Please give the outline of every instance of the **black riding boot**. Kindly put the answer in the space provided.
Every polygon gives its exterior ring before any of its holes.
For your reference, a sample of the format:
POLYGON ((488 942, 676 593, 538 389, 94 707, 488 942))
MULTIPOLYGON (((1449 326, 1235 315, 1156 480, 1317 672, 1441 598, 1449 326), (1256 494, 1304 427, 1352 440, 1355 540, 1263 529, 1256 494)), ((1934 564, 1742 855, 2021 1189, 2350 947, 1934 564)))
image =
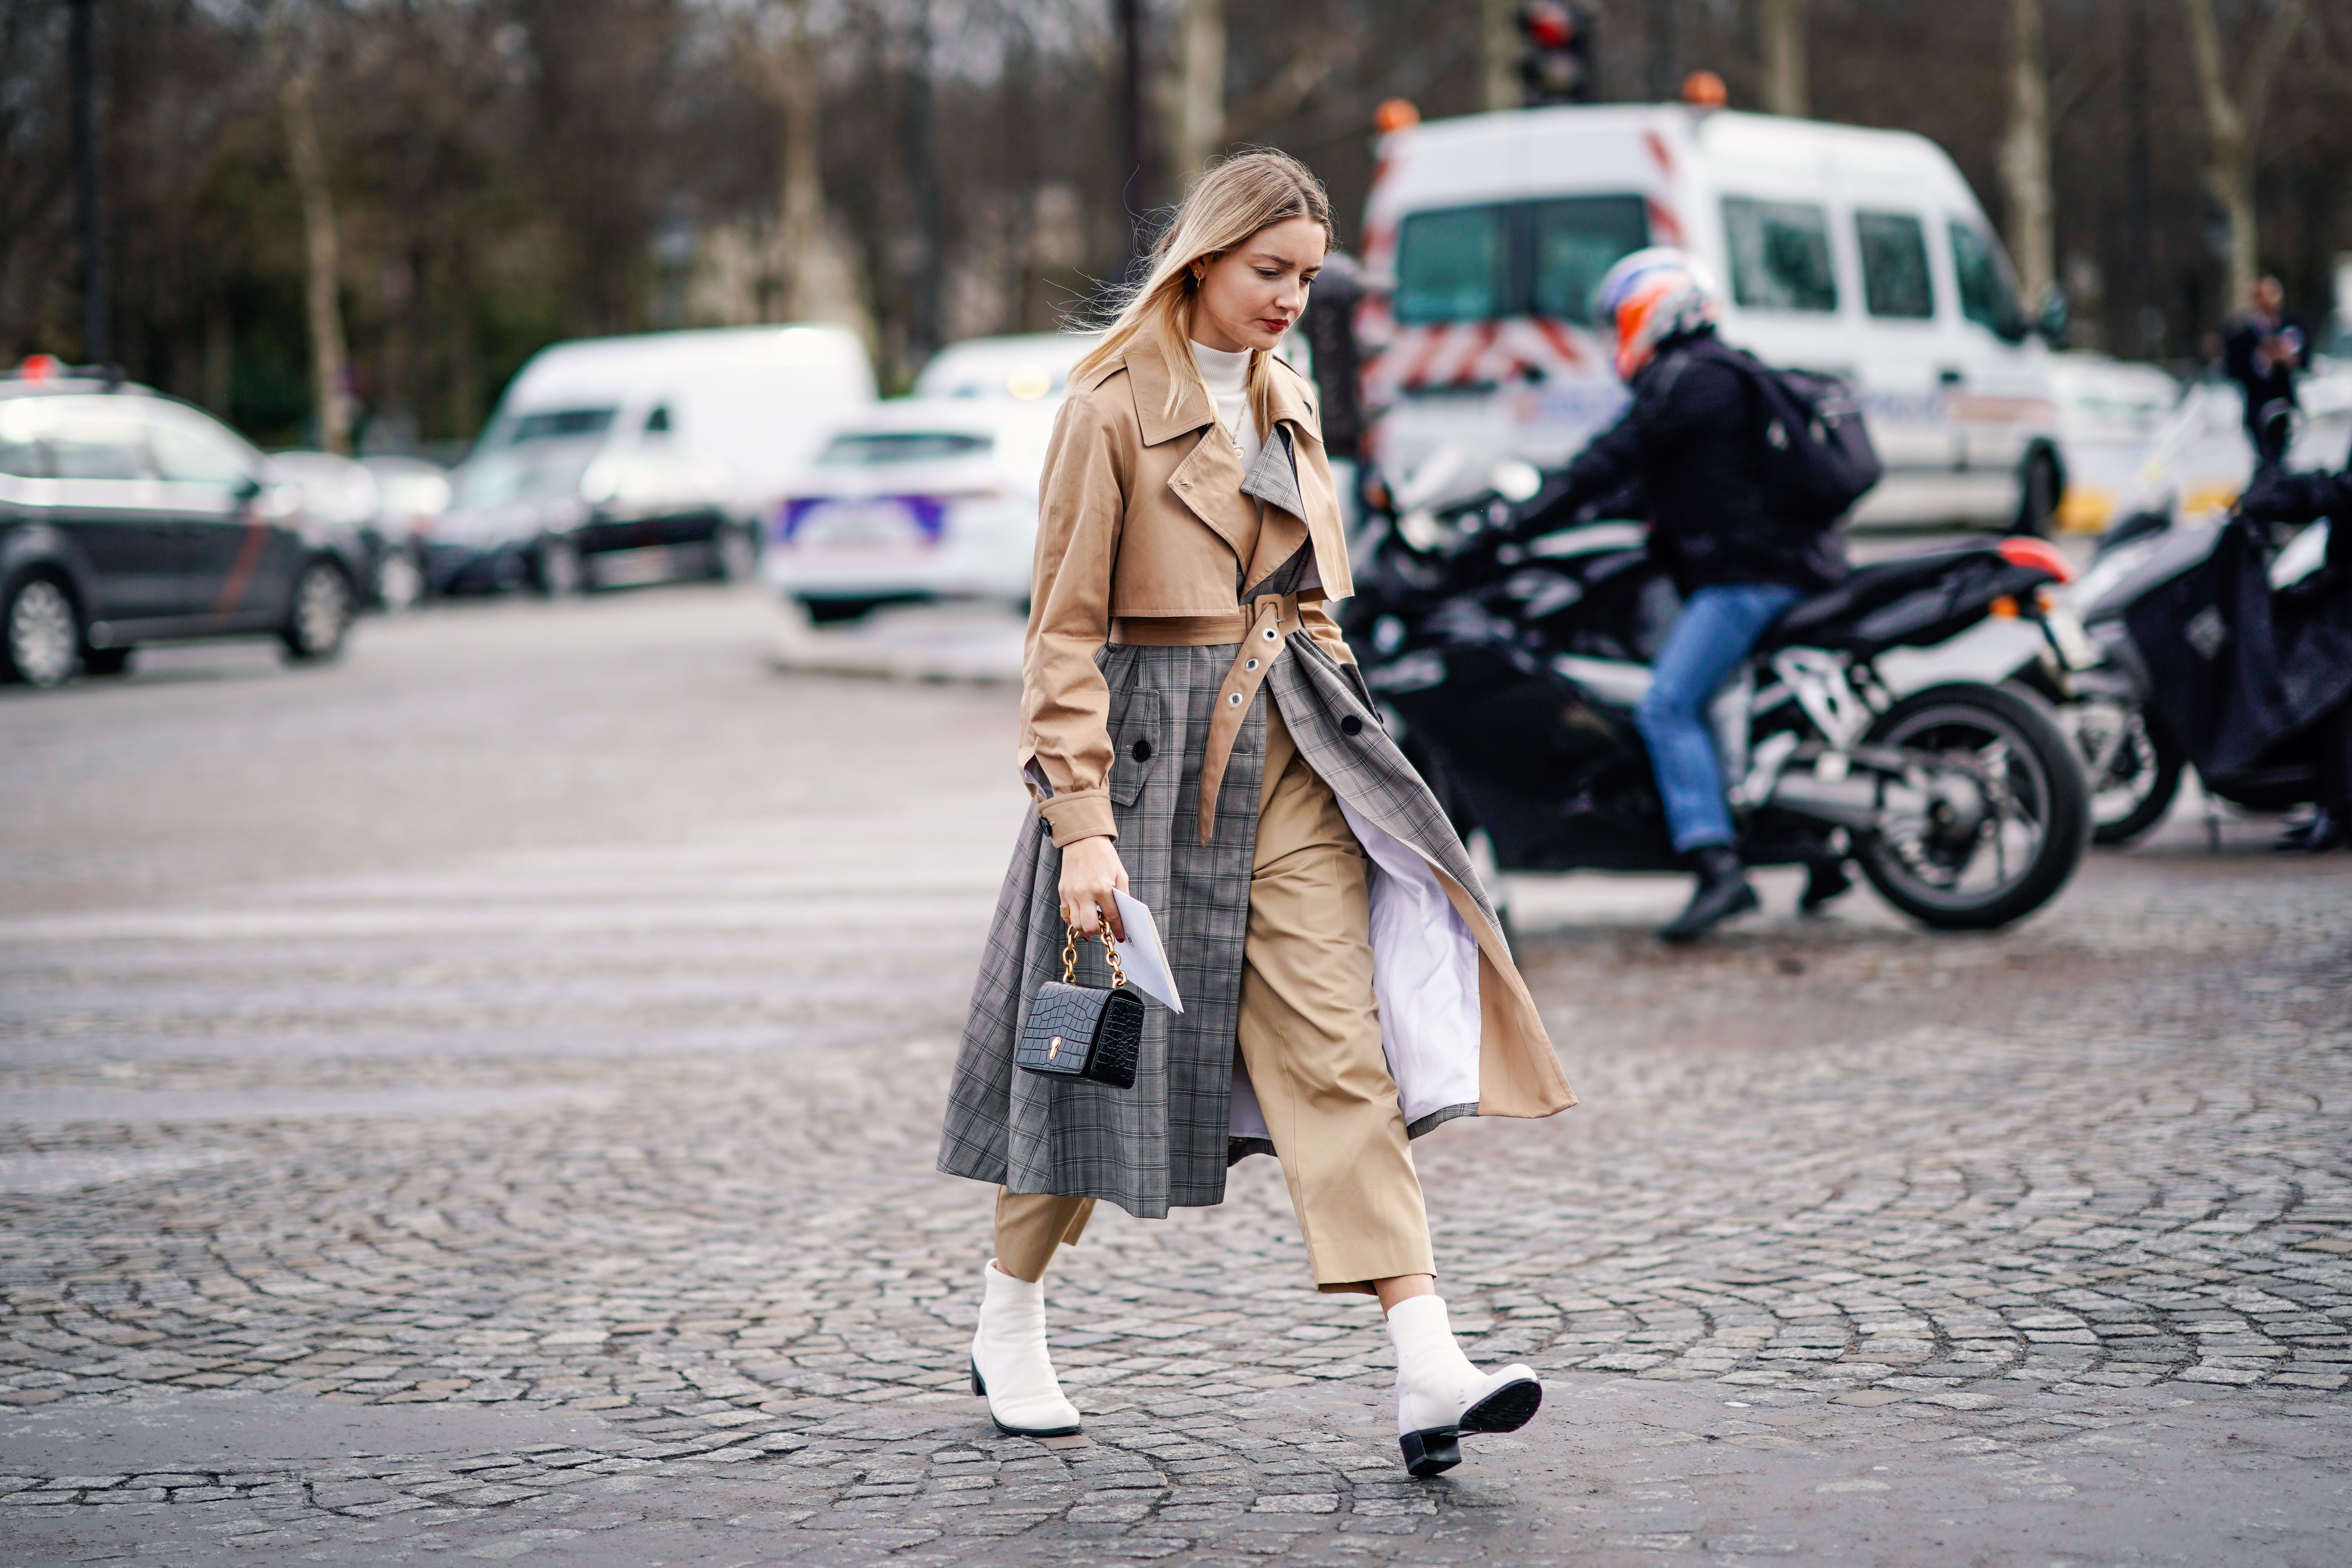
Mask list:
POLYGON ((1851 890, 1853 884, 1843 859, 1826 858, 1808 862, 1808 881, 1799 901, 1800 913, 1811 915, 1819 911, 1829 903, 1851 890))
POLYGON ((1746 878, 1738 848, 1727 845, 1709 845, 1693 851, 1699 883, 1684 912, 1656 933, 1662 941, 1677 943, 1692 942, 1724 919, 1759 908, 1759 899, 1746 878))

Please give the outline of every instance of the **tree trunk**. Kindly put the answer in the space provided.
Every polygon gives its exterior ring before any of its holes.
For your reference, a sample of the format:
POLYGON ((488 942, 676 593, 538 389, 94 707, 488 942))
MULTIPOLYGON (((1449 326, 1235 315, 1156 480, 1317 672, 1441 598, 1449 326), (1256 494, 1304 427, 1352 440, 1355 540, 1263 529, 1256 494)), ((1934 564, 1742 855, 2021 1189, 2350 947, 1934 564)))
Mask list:
POLYGON ((350 448, 351 405, 347 389, 347 353, 339 301, 340 244, 336 218, 313 113, 315 70, 306 63, 287 73, 280 95, 291 170, 301 209, 306 240, 306 298, 314 399, 318 412, 320 448, 343 454, 350 448))
POLYGON ((1761 97, 1765 112, 1801 118, 1810 115, 1804 7, 1805 0, 1759 0, 1759 27, 1762 72, 1761 97))
POLYGON ((2011 0, 2009 121, 2000 150, 2000 166, 2006 199, 2010 248, 2028 305, 2039 300, 2055 280, 2054 210, 2051 173, 2051 110, 2044 47, 2043 0, 2011 0))
POLYGON ((1226 21, 1223 0, 1182 0, 1181 17, 1176 186, 1185 189, 1223 149, 1225 139, 1225 99, 1226 21))
POLYGON ((2308 16, 2307 0, 2281 0, 2263 23, 2248 54, 2234 94, 2228 80, 2228 64, 2212 0, 2182 0, 2188 17, 2192 60, 2206 123, 2209 154, 2205 183, 2229 226, 2229 287, 2233 300, 2244 301, 2261 270, 2254 193, 2259 143, 2273 79, 2308 16))
POLYGON ((1519 44, 1517 22, 1517 0, 1479 0, 1481 14, 1481 58, 1484 108, 1489 111, 1501 111, 1522 107, 1523 95, 1517 69, 1519 44))
POLYGON ((785 121, 779 194, 778 253, 781 316, 785 321, 810 320, 819 314, 812 278, 824 237, 824 205, 820 159, 821 102, 814 57, 808 36, 804 0, 784 0, 786 34, 778 47, 772 86, 785 121))

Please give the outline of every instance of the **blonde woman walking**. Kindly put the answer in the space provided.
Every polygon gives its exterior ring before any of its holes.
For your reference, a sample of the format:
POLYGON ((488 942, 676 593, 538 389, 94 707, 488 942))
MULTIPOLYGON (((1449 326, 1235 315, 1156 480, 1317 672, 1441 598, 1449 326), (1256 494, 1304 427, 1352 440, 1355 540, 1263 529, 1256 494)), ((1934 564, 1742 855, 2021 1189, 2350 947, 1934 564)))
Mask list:
MULTIPOLYGON (((1075 368, 1045 462, 1025 658, 1019 766, 1037 805, 1008 870, 954 1075, 939 1168, 998 1185, 993 1258, 984 1270, 971 1376, 1001 1430, 1044 1436, 1079 1429, 1047 1353, 1042 1279, 1057 1247, 1077 1241, 1097 1199, 1145 1218, 1222 1201, 1230 1163, 1265 1151, 1281 1161, 1318 1289, 1377 1294, 1397 1356, 1400 1446, 1416 1476, 1458 1464, 1460 1433, 1514 1431, 1538 1410, 1542 1389, 1528 1367, 1475 1368, 1451 1334, 1409 1141, 1458 1115, 1549 1116, 1575 1102, 1486 899, 1441 807, 1387 735, 1327 604, 1351 592, 1348 551, 1308 383, 1271 353, 1299 315, 1332 237, 1327 195, 1305 165, 1270 151, 1223 162, 1196 183, 1101 343, 1075 368), (1150 1008, 1131 1089, 1015 1070, 1017 1031, 1041 983, 1062 978, 1066 933, 1120 930, 1114 889, 1153 910, 1186 1011, 1150 1008)), ((1109 983, 1098 945, 1081 959, 1080 984, 1109 983)))

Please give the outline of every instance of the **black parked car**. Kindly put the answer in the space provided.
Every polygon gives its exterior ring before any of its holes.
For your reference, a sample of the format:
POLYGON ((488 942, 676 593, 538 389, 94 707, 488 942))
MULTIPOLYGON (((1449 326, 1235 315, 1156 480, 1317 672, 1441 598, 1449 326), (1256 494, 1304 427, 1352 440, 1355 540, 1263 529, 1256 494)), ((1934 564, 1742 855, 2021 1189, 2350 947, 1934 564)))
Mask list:
POLYGON ((339 654, 360 601, 366 559, 355 531, 308 517, 296 487, 280 481, 260 452, 206 414, 142 386, 30 361, 15 375, 0 375, 0 676, 47 688, 72 676, 121 673, 141 642, 275 634, 297 660, 324 660, 339 654))

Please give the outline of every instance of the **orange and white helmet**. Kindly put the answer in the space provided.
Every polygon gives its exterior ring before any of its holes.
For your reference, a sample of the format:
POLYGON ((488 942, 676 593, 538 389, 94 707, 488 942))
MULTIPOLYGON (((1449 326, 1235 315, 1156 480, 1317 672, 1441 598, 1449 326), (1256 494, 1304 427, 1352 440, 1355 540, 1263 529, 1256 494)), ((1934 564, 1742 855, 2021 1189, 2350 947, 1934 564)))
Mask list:
POLYGON ((1613 363, 1621 378, 1630 382, 1654 357, 1660 344, 1714 325, 1721 316, 1720 287, 1704 261, 1680 249, 1659 247, 1636 251, 1615 262, 1593 292, 1594 323, 1613 328, 1617 339, 1613 363))

